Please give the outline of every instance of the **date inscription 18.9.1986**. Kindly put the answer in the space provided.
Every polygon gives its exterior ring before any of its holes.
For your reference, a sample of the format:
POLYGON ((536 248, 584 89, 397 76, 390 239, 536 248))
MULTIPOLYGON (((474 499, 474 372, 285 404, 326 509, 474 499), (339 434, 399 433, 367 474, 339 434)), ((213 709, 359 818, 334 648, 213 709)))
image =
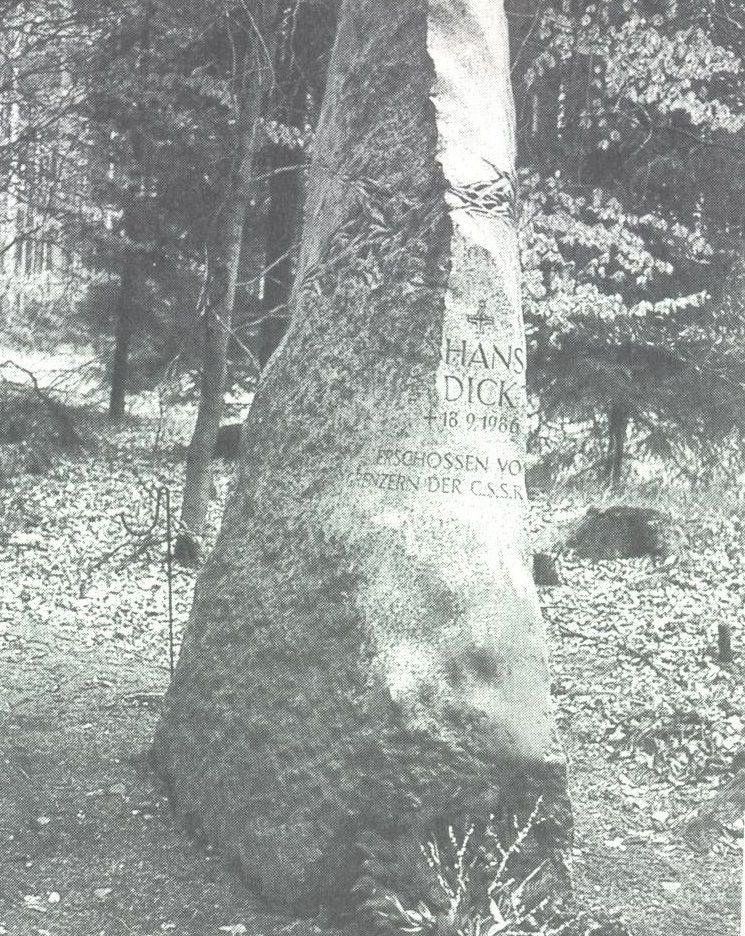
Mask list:
POLYGON ((494 316, 487 312, 485 300, 480 300, 477 312, 462 314, 458 329, 448 329, 442 339, 435 393, 429 393, 411 437, 395 439, 380 445, 357 466, 352 482, 355 486, 389 492, 458 496, 521 501, 525 499, 523 454, 525 350, 520 340, 505 341, 494 316))

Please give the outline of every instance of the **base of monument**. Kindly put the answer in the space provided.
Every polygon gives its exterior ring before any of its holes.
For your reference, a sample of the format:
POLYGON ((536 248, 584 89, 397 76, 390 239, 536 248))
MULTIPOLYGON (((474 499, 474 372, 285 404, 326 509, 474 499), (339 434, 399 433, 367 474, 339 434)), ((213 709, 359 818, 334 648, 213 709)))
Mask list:
POLYGON ((445 918, 452 909, 453 895, 462 884, 468 892, 459 898, 465 913, 487 908, 496 879, 524 884, 524 899, 531 902, 568 896, 570 889, 567 861, 572 839, 572 817, 566 790, 566 769, 563 761, 510 769, 497 786, 474 784, 470 792, 454 789, 449 799, 440 790, 430 803, 412 793, 392 794, 389 803, 376 800, 364 814, 351 811, 341 791, 328 791, 323 803, 310 804, 303 814, 286 814, 276 821, 245 814, 242 821, 228 811, 194 811, 174 793, 178 786, 153 756, 153 766, 167 784, 177 816, 198 839, 217 848, 238 873, 246 886, 272 905, 310 916, 324 908, 332 919, 357 919, 385 927, 385 908, 426 906, 435 919, 445 918), (338 809, 333 816, 329 808, 334 798, 338 809), (469 868, 465 885, 462 874, 467 863, 469 868))

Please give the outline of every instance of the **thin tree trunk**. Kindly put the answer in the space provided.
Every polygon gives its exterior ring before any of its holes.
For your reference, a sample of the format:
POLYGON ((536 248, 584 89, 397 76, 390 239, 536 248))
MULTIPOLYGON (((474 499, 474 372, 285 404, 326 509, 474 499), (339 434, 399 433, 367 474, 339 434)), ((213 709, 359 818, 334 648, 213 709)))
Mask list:
MULTIPOLYGON (((124 209, 123 230, 125 241, 121 277, 116 310, 115 339, 109 408, 109 417, 114 420, 121 420, 125 413, 130 348, 134 330, 135 307, 133 298, 138 279, 140 260, 136 246, 139 240, 141 224, 140 212, 143 208, 149 179, 148 152, 140 125, 136 123, 130 128, 128 136, 137 167, 133 177, 136 193, 132 202, 124 209)), ((145 81, 149 74, 150 31, 153 11, 153 0, 147 0, 143 10, 143 17, 139 41, 139 52, 136 68, 145 81)), ((137 118, 142 119, 142 104, 136 108, 137 118)))
POLYGON ((129 356, 134 327, 134 313, 133 292, 137 280, 136 261, 128 251, 124 257, 120 278, 115 314, 114 348, 111 373, 111 384, 109 402, 109 418, 118 422, 124 418, 129 367, 129 356))
POLYGON ((606 465, 607 478, 614 488, 619 487, 621 482, 626 439, 630 417, 629 408, 623 404, 614 403, 608 410, 608 425, 609 441, 606 465))
POLYGON ((181 529, 177 538, 174 557, 178 563, 193 566, 198 565, 201 559, 201 539, 208 510, 212 487, 211 461, 223 412, 227 367, 227 356, 246 203, 245 199, 233 198, 224 212, 214 238, 212 268, 208 273, 211 281, 205 310, 201 386, 197 418, 187 454, 181 517, 181 529))
POLYGON ((211 461, 223 412, 228 353, 244 224, 249 203, 255 190, 254 178, 260 145, 259 120, 272 74, 263 66, 259 73, 261 77, 254 81, 241 117, 243 128, 239 140, 239 152, 236 159, 237 167, 225 190, 223 204, 218 212, 208 253, 208 285, 206 298, 201 390, 196 422, 187 455, 181 515, 181 528, 175 545, 174 558, 181 564, 195 566, 201 561, 201 540, 207 515, 212 487, 211 461))
MULTIPOLYGON (((10 245, 11 249, 4 249, 0 257, 0 272, 14 276, 18 274, 17 256, 20 245, 20 227, 19 223, 20 209, 18 199, 20 180, 15 162, 15 157, 11 155, 11 166, 5 194, 5 222, 1 246, 5 244, 10 245)), ((15 67, 13 63, 20 52, 22 41, 20 35, 9 52, 8 63, 9 108, 7 133, 10 141, 16 142, 21 130, 21 117, 18 101, 20 97, 17 87, 15 67)))
POLYGON ((269 188, 269 207, 267 219, 266 248, 265 260, 268 271, 264 279, 263 306, 263 318, 260 335, 259 362, 263 366, 277 347, 287 327, 288 311, 287 305, 291 291, 294 268, 294 249, 301 223, 302 187, 302 170, 296 167, 301 157, 299 151, 283 146, 278 146, 273 149, 272 172, 269 188))
MULTIPOLYGON (((273 148, 270 161, 269 204, 267 217, 265 265, 268 271, 264 279, 263 302, 263 315, 259 346, 259 361, 263 367, 279 344, 286 330, 288 321, 288 303, 291 292, 295 266, 295 248, 301 228, 304 173, 300 165, 303 156, 300 148, 278 145, 273 148)), ((277 67, 285 77, 283 105, 280 109, 280 117, 291 127, 302 128, 306 118, 307 85, 289 61, 286 48, 277 67)))

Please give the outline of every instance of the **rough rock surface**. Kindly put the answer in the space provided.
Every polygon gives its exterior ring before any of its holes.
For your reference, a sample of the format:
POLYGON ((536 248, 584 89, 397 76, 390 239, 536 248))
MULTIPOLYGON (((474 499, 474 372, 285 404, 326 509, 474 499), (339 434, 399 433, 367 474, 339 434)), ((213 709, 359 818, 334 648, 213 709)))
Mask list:
POLYGON ((262 379, 248 419, 239 475, 216 547, 199 578, 190 623, 153 747, 153 761, 170 786, 177 808, 192 826, 237 859, 246 878, 268 898, 311 908, 323 899, 339 908, 360 876, 422 897, 433 884, 417 843, 494 817, 511 829, 542 800, 542 815, 520 856, 529 867, 548 855, 558 865, 569 831, 563 758, 555 751, 543 628, 524 539, 524 346, 512 183, 513 140, 505 20, 498 6, 487 2, 345 0, 313 155, 292 326, 262 379))

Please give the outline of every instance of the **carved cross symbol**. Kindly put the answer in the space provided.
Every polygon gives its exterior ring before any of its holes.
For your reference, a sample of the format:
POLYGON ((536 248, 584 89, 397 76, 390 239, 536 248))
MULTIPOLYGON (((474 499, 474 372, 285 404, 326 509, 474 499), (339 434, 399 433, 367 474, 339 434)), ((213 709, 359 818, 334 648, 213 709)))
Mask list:
POLYGON ((494 318, 485 314, 486 300, 481 299, 479 303, 479 309, 476 315, 467 316, 467 322, 476 326, 478 330, 478 335, 482 336, 485 325, 494 323, 494 318))

